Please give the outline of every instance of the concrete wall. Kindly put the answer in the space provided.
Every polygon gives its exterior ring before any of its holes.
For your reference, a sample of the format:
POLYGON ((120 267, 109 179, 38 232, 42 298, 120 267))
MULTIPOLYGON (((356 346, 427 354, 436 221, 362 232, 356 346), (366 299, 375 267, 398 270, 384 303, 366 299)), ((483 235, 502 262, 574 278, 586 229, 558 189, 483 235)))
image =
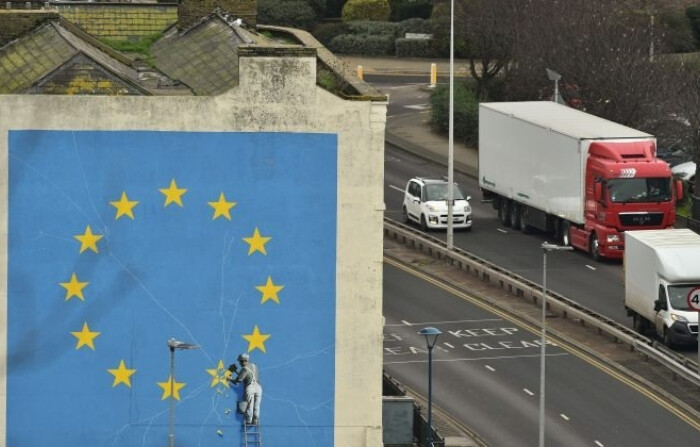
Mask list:
MULTIPOLYGON (((8 288, 8 271, 17 271, 17 263, 8 254, 30 255, 16 236, 20 228, 9 226, 8 208, 13 202, 13 195, 27 192, 12 190, 13 182, 22 181, 9 167, 15 163, 8 155, 10 131, 30 130, 202 132, 204 136, 216 132, 283 132, 292 136, 301 133, 337 135, 337 187, 336 209, 318 210, 310 200, 300 214, 299 227, 319 213, 335 213, 335 240, 324 241, 335 248, 335 298, 335 326, 335 344, 329 348, 334 353, 334 445, 340 447, 382 446, 382 283, 383 149, 386 103, 344 101, 315 86, 316 57, 281 58, 262 53, 243 55, 240 61, 240 86, 219 97, 117 97, 16 95, 0 96, 0 447, 21 445, 7 440, 8 398, 8 352, 17 351, 17 346, 8 345, 8 300, 18 300, 8 288)), ((144 445, 162 445, 166 443, 167 423, 159 425, 152 420, 139 420, 148 431, 137 442, 144 445)), ((53 410, 30 416, 37 431, 45 430, 48 419, 62 410, 50 395, 42 395, 40 405, 53 410)), ((104 439, 89 439, 91 427, 65 426, 62 433, 86 436, 81 445, 100 444, 104 439)), ((294 366, 275 370, 291 383, 296 380, 294 366)), ((251 167, 258 170, 271 160, 265 158, 266 147, 259 147, 260 157, 253 157, 264 165, 251 167)), ((30 346, 40 349, 42 331, 38 329, 30 346)), ((53 377, 46 377, 54 392, 59 394, 61 388, 53 377)), ((314 376, 302 377, 304 386, 314 388, 314 376)), ((36 286, 26 277, 20 281, 22 290, 36 286)), ((192 434, 176 420, 176 433, 192 434)), ((24 409, 21 393, 10 400, 24 409)), ((102 173, 107 181, 113 167, 104 165, 102 173)), ((182 415, 186 406, 184 400, 177 404, 177 414, 182 415)), ((242 441, 234 436, 225 438, 228 446, 242 441)), ((66 185, 53 184, 50 189, 60 193, 66 185)), ((37 356, 31 352, 22 352, 24 361, 37 356)), ((53 445, 62 446, 63 435, 57 435, 53 445)), ((27 208, 29 218, 36 222, 39 217, 27 208)), ((181 356, 195 359, 197 354, 183 352, 181 356)), ((265 369, 262 384, 273 374, 265 369)), ((297 445, 297 439, 289 439, 285 446, 297 445)), ((89 349, 68 352, 91 354, 89 349)), ((50 268, 53 261, 48 258, 44 267, 50 268)), ((300 324, 297 331, 312 330, 300 324)), ((116 445, 126 445, 123 439, 116 439, 116 445)), ((63 290, 54 283, 49 290, 63 290)), ((36 374, 36 370, 26 370, 23 374, 36 374)), ((29 176, 38 172, 30 166, 29 176)), ((306 176, 313 177, 315 172, 304 172, 306 176)), ((197 169, 198 163, 193 161, 191 169, 197 169)), ((134 410, 143 412, 143 408, 130 406, 134 410)), ((51 366, 42 360, 41 368, 51 366)), ((195 383, 185 390, 194 391, 195 383)), ((294 316, 290 314, 290 324, 294 324, 294 316)), ((242 159, 243 165, 254 160, 242 159)), ((94 170, 86 173, 94 177, 94 170)))
POLYGON ((93 36, 99 38, 107 38, 117 40, 138 40, 145 37, 162 32, 177 21, 178 15, 178 4, 148 4, 126 3, 71 3, 52 3, 51 8, 55 9, 60 15, 93 36))

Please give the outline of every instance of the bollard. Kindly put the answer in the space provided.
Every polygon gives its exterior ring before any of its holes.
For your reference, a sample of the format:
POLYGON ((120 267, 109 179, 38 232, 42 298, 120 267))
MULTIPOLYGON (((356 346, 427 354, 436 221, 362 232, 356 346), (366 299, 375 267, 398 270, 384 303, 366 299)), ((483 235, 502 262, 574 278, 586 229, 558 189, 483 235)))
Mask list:
POLYGON ((437 66, 436 62, 431 64, 430 75, 430 87, 433 88, 436 86, 437 76, 437 66))
POLYGON ((358 65, 357 68, 357 75, 360 80, 364 80, 363 77, 363 69, 362 65, 358 65))

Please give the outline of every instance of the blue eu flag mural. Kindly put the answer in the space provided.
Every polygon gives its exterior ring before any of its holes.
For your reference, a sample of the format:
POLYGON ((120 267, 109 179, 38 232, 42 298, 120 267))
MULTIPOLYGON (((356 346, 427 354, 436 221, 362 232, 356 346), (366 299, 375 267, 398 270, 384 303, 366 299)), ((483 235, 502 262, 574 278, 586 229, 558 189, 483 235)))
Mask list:
POLYGON ((257 365, 263 390, 260 426, 266 446, 333 446, 334 408, 337 140, 335 135, 292 133, 228 133, 72 131, 11 131, 9 135, 9 189, 7 446, 164 446, 168 441, 170 405, 174 404, 176 446, 243 446, 241 415, 236 413, 236 402, 242 399, 242 389, 226 381, 226 368, 243 352, 257 365), (175 352, 175 373, 170 375, 170 337, 198 345, 200 349, 175 352))

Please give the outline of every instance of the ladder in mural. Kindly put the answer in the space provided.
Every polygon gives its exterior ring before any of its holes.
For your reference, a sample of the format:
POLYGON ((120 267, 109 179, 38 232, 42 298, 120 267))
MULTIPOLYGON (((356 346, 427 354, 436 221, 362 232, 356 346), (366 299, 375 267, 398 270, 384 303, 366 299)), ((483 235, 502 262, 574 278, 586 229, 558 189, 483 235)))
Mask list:
POLYGON ((244 447, 262 447, 262 436, 259 424, 250 424, 244 423, 244 447))

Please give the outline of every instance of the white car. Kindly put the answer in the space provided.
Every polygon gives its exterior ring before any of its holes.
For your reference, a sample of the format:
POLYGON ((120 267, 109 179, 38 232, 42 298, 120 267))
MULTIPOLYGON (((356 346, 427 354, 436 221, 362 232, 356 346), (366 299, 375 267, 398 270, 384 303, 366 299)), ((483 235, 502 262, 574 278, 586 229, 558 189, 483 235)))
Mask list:
POLYGON ((672 167, 671 171, 673 175, 688 183, 690 188, 691 193, 695 182, 696 164, 692 161, 686 161, 688 162, 681 163, 672 167))
MULTIPOLYGON (((412 221, 418 223, 423 231, 430 229, 446 229, 448 221, 448 189, 449 183, 445 180, 416 177, 410 180, 406 186, 402 210, 405 223, 412 221)), ((470 197, 465 198, 456 182, 453 187, 453 228, 470 230, 472 226, 472 211, 469 203, 470 197)))

